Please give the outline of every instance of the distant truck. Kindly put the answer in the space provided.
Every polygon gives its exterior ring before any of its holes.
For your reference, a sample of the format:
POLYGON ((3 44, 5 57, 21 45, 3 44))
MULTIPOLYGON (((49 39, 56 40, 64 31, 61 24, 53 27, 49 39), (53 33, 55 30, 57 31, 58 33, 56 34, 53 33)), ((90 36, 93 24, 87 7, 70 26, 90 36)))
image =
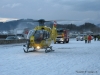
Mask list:
POLYGON ((23 29, 15 29, 15 35, 24 37, 26 40, 27 36, 27 35, 30 29, 29 28, 25 28, 23 29))
POLYGON ((57 35, 56 42, 59 43, 69 43, 69 30, 64 28, 59 28, 61 29, 57 29, 57 35))

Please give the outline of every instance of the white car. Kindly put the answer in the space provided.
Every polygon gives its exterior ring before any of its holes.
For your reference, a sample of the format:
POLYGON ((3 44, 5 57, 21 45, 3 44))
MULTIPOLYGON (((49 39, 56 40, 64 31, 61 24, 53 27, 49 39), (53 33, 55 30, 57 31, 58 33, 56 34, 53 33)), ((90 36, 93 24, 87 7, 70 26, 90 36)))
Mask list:
POLYGON ((20 36, 16 36, 17 39, 26 39, 24 37, 20 36))
POLYGON ((20 36, 9 36, 4 40, 15 40, 26 39, 24 37, 20 36))
POLYGON ((84 36, 77 36, 76 39, 78 41, 83 41, 84 40, 84 36))

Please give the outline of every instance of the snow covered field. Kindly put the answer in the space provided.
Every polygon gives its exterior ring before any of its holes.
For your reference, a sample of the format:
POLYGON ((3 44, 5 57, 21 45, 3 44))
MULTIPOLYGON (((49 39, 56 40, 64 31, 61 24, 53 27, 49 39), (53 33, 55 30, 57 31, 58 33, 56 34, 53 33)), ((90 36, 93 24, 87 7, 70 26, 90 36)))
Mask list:
POLYGON ((92 40, 93 41, 89 44, 87 43, 86 45, 84 41, 76 41, 75 39, 71 39, 69 43, 67 44, 52 44, 53 48, 55 51, 53 52, 45 53, 43 49, 32 53, 25 53, 23 52, 23 48, 22 44, 6 45, 0 45, 0 75, 100 75, 100 41, 96 41, 92 40))

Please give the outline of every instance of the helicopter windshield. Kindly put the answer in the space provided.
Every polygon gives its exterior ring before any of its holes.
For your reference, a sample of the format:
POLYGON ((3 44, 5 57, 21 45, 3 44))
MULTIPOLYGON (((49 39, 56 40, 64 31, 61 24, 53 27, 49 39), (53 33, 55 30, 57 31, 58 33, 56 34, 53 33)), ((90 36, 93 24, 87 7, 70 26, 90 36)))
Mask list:
POLYGON ((34 41, 39 43, 43 40, 48 39, 50 37, 50 33, 44 30, 36 30, 34 34, 34 41))
POLYGON ((41 30, 36 30, 34 34, 34 41, 37 42, 41 42, 43 39, 43 31, 41 30))

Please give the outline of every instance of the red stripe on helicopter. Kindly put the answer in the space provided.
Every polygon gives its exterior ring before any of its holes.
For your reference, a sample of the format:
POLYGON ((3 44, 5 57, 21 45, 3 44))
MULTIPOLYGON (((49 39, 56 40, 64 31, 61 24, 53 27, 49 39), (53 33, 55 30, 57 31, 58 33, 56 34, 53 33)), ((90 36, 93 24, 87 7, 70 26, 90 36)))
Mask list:
POLYGON ((54 21, 54 25, 56 28, 57 23, 58 22, 54 21))

